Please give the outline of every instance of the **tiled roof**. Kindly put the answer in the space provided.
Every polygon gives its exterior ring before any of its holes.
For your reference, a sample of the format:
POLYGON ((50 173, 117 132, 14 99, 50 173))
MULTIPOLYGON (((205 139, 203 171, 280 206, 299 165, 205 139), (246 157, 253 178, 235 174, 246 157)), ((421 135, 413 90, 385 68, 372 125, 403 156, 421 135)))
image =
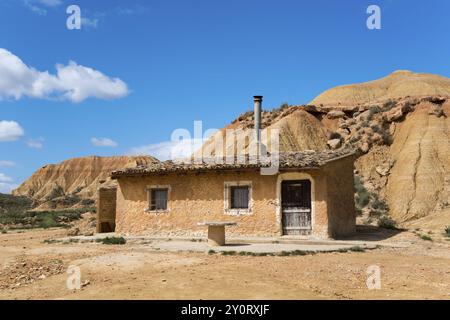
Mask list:
MULTIPOLYGON (((272 162, 270 157, 265 157, 261 159, 247 156, 229 158, 206 158, 202 160, 192 161, 186 161, 182 162, 169 160, 152 164, 145 166, 139 166, 116 171, 112 172, 111 177, 115 179, 122 176, 133 176, 159 174, 175 172, 188 172, 211 171, 249 169, 256 169, 270 166, 272 162)), ((349 156, 354 155, 354 150, 350 149, 343 149, 339 150, 290 152, 279 153, 278 162, 279 168, 319 168, 329 162, 334 161, 349 156)))

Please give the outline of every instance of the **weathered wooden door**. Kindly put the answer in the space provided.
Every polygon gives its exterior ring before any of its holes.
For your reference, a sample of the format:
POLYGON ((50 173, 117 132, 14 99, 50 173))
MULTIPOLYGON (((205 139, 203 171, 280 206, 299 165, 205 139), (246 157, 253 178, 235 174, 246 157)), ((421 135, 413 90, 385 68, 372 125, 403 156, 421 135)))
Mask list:
POLYGON ((311 233, 311 182, 308 180, 290 180, 282 182, 281 190, 282 192, 281 196, 282 208, 282 222, 283 234, 288 235, 306 235, 311 233))

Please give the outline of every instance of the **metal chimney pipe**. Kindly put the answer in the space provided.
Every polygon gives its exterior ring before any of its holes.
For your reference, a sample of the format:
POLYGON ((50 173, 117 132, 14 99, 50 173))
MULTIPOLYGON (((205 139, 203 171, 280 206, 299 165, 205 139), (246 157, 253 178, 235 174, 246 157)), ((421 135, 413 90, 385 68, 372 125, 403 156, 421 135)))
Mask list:
POLYGON ((258 151, 261 141, 261 113, 263 96, 254 96, 254 122, 255 140, 258 146, 258 151))

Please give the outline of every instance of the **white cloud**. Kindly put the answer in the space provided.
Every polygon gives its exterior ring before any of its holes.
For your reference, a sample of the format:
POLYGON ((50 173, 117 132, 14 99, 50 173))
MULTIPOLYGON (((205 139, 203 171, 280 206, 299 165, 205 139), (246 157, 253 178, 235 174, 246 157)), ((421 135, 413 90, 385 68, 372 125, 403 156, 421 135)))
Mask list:
POLYGON ((8 121, 2 120, 4 121, 0 121, 0 142, 9 141, 13 141, 18 139, 24 135, 24 131, 20 125, 17 122, 13 121, 8 121))
POLYGON ((0 182, 6 183, 7 182, 11 182, 13 181, 12 178, 11 178, 8 176, 2 173, 0 173, 0 182))
POLYGON ((50 8, 54 8, 62 4, 62 0, 23 0, 23 3, 25 7, 39 15, 45 16, 47 13, 47 11, 45 7, 50 8))
POLYGON ((97 28, 99 20, 100 19, 92 18, 93 19, 89 18, 83 17, 81 19, 81 25, 85 27, 88 27, 97 28))
POLYGON ((108 138, 98 138, 92 137, 91 140, 92 145, 99 147, 116 147, 118 146, 117 142, 114 141, 108 138))
POLYGON ((180 141, 169 141, 147 145, 132 148, 128 154, 135 155, 150 155, 160 160, 173 160, 181 158, 185 158, 191 156, 193 152, 202 146, 202 139, 185 139, 180 141))
POLYGON ((129 94, 128 86, 120 78, 111 78, 94 69, 77 64, 76 62, 70 61, 68 65, 56 64, 56 75, 51 74, 47 71, 39 71, 24 64, 21 59, 5 49, 0 48, 0 100, 5 99, 13 99, 18 100, 25 96, 33 98, 49 99, 53 98, 63 100, 67 100, 77 103, 81 102, 88 98, 108 99, 109 100, 121 98, 129 94))
POLYGON ((15 166, 15 163, 11 161, 1 160, 0 161, 0 167, 11 167, 15 166))
POLYGON ((36 139, 29 139, 27 142, 28 147, 38 149, 42 149, 43 147, 43 143, 45 140, 44 138, 40 137, 36 139))
POLYGON ((13 179, 6 175, 2 173, 0 173, 0 193, 11 193, 12 190, 18 187, 17 186, 17 185, 13 183, 13 179))
POLYGON ((50 7, 54 7, 58 6, 62 4, 62 0, 38 0, 38 2, 46 6, 50 7))
POLYGON ((0 193, 9 194, 10 194, 12 190, 16 189, 18 186, 18 185, 10 183, 6 183, 0 182, 0 193))

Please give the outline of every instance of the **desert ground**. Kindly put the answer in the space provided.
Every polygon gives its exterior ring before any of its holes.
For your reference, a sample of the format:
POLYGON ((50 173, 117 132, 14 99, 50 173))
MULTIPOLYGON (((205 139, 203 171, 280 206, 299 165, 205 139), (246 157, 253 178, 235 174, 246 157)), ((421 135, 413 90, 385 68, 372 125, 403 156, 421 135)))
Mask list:
POLYGON ((430 234, 432 241, 421 239, 424 231, 418 230, 392 233, 385 237, 359 235, 361 239, 370 240, 377 248, 358 252, 353 251, 284 256, 252 256, 213 254, 207 251, 169 250, 170 240, 129 241, 123 245, 108 245, 96 242, 84 243, 68 241, 53 243, 49 239, 64 238, 68 232, 63 229, 33 230, 0 234, 0 299, 450 299, 450 241, 444 235, 430 234), (381 288, 370 290, 366 287, 367 269, 371 265, 378 265, 381 271, 381 288), (80 266, 82 289, 68 290, 66 283, 68 277, 67 268, 72 265, 80 266))

